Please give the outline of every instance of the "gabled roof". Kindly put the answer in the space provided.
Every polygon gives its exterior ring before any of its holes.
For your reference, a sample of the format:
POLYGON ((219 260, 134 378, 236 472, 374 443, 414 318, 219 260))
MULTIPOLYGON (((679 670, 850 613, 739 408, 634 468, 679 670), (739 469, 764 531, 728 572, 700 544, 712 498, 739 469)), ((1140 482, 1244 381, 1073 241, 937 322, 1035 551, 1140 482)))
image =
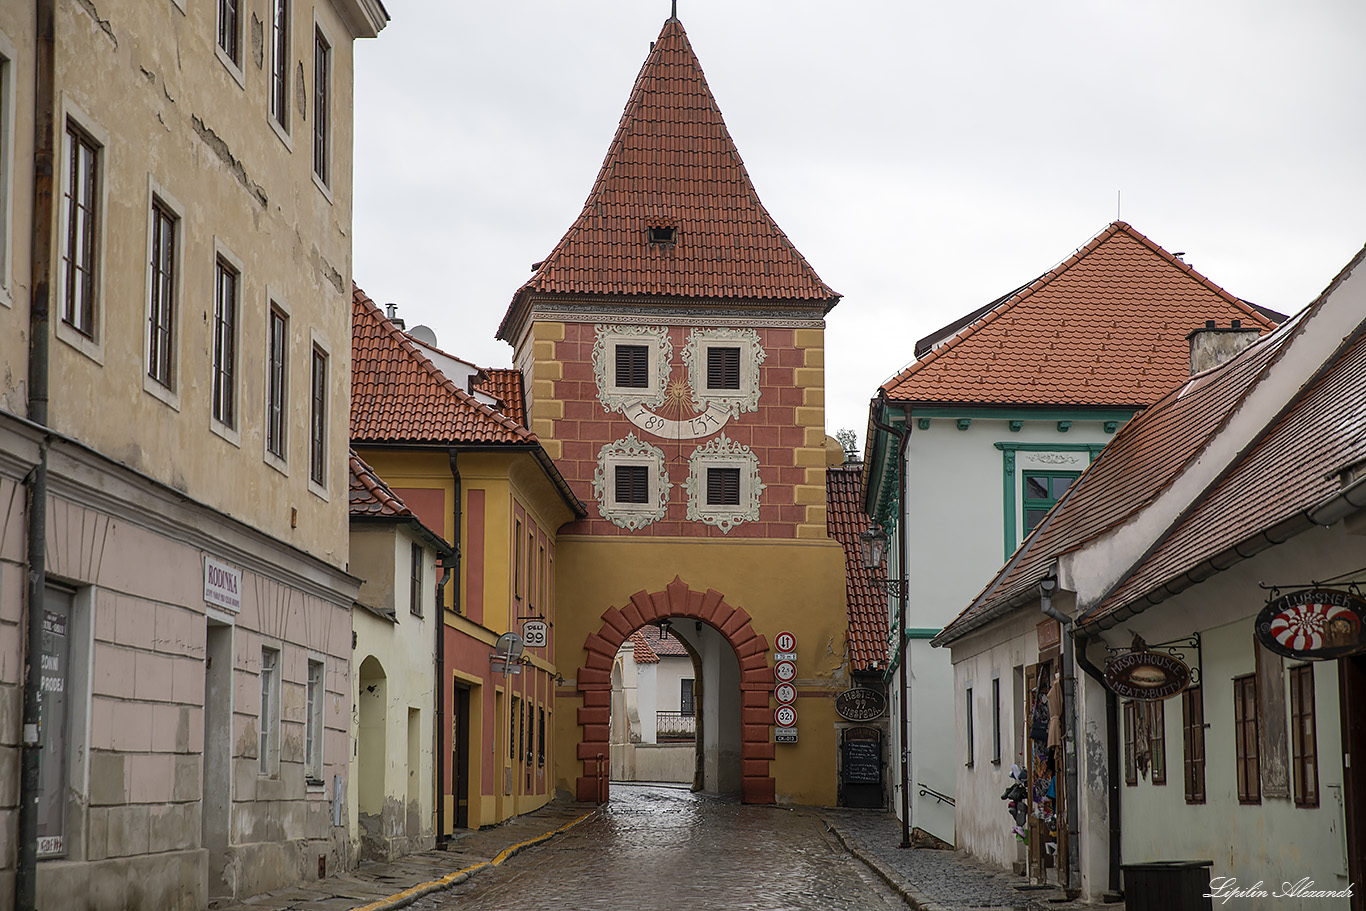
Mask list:
POLYGON ((349 455, 349 513, 352 521, 390 521, 408 525, 443 557, 452 554, 455 550, 443 538, 424 525, 406 504, 361 457, 352 450, 349 455))
POLYGON ((648 624, 637 631, 636 635, 641 637, 658 657, 690 657, 688 652, 679 639, 672 635, 661 636, 657 626, 648 624))
POLYGON ((859 671, 885 670, 888 663, 888 641, 889 631, 885 597, 873 584, 873 571, 862 564, 860 534, 869 523, 862 510, 861 481, 862 463, 852 462, 827 468, 827 531, 844 548, 848 627, 847 634, 850 670, 859 671))
POLYGON ((495 411, 452 383, 405 333, 392 324, 358 286, 353 291, 351 439, 356 443, 461 443, 536 444, 536 435, 510 417, 495 411))
POLYGON ((760 202, 679 19, 668 19, 637 77, 616 133, 581 214, 515 297, 496 335, 510 342, 529 295, 617 295, 750 301, 802 301, 832 308, 840 296, 824 283, 788 239, 760 202), (649 228, 676 228, 673 243, 650 243, 649 228))
MULTIPOLYGON (((1080 623, 1104 628, 1170 596, 1264 548, 1280 542, 1315 525, 1314 510, 1344 489, 1344 474, 1366 468, 1366 320, 1313 384, 1304 390, 1245 458, 1228 473, 1100 604, 1080 618, 1080 623)), ((1353 507, 1366 506, 1366 492, 1358 482, 1353 507)))
POLYGON ((639 630, 630 636, 629 640, 633 645, 633 660, 638 664, 649 664, 658 663, 660 659, 658 655, 639 630))
POLYGON ((1154 500, 1201 451, 1229 414, 1291 336, 1287 328, 1262 338, 1221 367, 1193 377, 1127 423, 976 599, 931 642, 945 645, 1011 609, 1037 599, 1036 583, 1051 573, 1056 560, 1129 519, 1154 500))
POLYGON ((524 426, 526 422, 523 378, 519 370, 509 368, 486 368, 483 373, 483 378, 474 386, 477 390, 497 398, 502 403, 501 412, 524 426))
POLYGON ((1246 327, 1269 330, 1277 324, 1261 310, 1233 296, 1123 222, 1117 220, 1061 264, 1020 289, 948 326, 916 347, 925 354, 881 386, 887 400, 896 403, 987 405, 1140 407, 1152 403, 1189 375, 1187 334, 1213 320, 1225 328, 1236 318, 1246 327))

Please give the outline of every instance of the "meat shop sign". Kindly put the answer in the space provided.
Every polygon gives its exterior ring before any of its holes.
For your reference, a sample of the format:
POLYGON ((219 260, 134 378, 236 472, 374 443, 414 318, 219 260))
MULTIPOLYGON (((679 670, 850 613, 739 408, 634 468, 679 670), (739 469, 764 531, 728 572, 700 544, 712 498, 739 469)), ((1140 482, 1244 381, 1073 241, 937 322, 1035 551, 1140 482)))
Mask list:
POLYGON ((1270 600, 1257 617, 1255 632, 1258 641, 1271 651, 1289 658, 1317 660, 1333 659, 1366 651, 1366 601, 1354 591, 1316 587, 1299 590, 1270 600))
POLYGON ((1139 700, 1156 701, 1170 698, 1185 689, 1190 684, 1190 669, 1184 662, 1170 654, 1145 649, 1124 653, 1108 661, 1105 668, 1105 679, 1108 687, 1120 697, 1139 700))

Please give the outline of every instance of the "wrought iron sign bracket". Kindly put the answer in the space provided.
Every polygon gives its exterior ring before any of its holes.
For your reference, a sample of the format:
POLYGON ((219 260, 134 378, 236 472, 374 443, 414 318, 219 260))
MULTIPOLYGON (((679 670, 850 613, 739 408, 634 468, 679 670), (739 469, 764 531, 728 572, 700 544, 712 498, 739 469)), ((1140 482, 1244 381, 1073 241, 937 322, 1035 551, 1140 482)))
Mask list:
POLYGON ((909 579, 882 579, 874 578, 873 582, 880 587, 884 588, 890 597, 901 599, 907 597, 909 592, 909 579))
MULTIPOLYGON (((1200 633, 1197 632, 1182 638, 1159 643, 1145 643, 1144 650, 1165 653, 1183 662, 1191 670, 1189 686, 1196 687, 1201 685, 1203 677, 1201 639, 1200 633), (1193 653, 1194 661, 1188 660, 1187 655, 1193 653)), ((1131 653, 1134 649, 1127 647, 1106 647, 1110 657, 1131 653)))

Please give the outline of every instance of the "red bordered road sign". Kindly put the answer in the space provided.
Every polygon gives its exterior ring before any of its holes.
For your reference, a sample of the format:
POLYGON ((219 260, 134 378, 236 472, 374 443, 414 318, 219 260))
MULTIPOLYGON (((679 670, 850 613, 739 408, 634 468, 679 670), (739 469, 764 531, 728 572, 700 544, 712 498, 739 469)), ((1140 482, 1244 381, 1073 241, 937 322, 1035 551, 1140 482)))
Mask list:
POLYGON ((796 639, 794 634, 788 631, 782 631, 777 634, 774 641, 774 651, 783 653, 796 651, 796 639))
POLYGON ((776 726, 786 728, 796 726, 797 714, 795 708, 789 705, 782 705, 775 710, 774 717, 776 726))
POLYGON ((795 687, 790 683, 781 683, 775 688, 774 693, 775 698, 780 704, 787 705, 793 704, 797 695, 795 687))
POLYGON ((781 682, 788 683, 794 680, 796 676, 796 669, 795 664, 791 661, 780 661, 775 664, 774 671, 775 677, 781 682))

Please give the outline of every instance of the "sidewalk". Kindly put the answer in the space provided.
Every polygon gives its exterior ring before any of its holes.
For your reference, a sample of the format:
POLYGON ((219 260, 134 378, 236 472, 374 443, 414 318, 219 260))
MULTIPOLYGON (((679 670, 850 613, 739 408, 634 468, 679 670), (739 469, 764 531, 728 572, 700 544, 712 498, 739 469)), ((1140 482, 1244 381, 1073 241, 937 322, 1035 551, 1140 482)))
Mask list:
POLYGON ((209 902, 212 911, 388 911, 403 907, 422 896, 461 882, 483 870, 496 866, 520 851, 544 841, 581 822, 598 809, 595 804, 552 802, 543 808, 486 829, 462 832, 451 839, 447 850, 434 850, 404 857, 390 864, 368 863, 351 872, 252 897, 242 902, 209 902))
POLYGON ((1095 905, 1068 900, 1061 888, 1033 886, 1023 877, 982 864, 962 852, 924 848, 900 849, 901 823, 890 813, 874 810, 822 809, 812 811, 821 818, 850 852, 864 862, 918 911, 988 911, 1044 911, 1051 908, 1067 911, 1097 911, 1121 905, 1095 905))

